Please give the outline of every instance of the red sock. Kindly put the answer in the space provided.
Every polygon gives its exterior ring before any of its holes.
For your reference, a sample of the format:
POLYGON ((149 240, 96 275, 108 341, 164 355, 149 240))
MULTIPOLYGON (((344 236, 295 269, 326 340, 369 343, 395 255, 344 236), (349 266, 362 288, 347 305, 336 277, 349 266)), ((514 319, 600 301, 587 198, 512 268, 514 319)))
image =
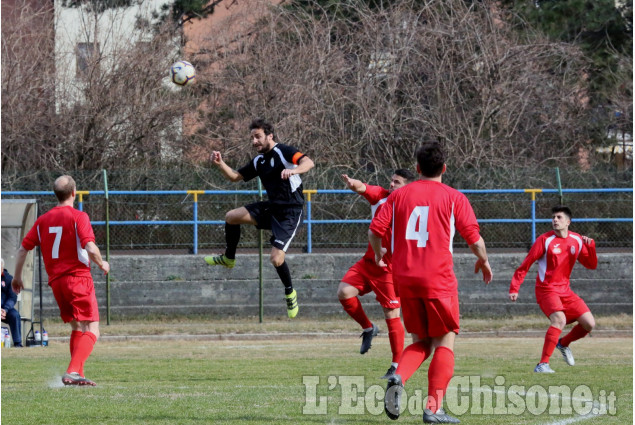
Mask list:
POLYGON ((390 343, 392 354, 392 362, 398 363, 404 347, 404 342, 405 332, 400 317, 390 319, 386 319, 387 326, 388 330, 388 335, 390 343))
POLYGON ((97 339, 96 335, 91 332, 85 332, 79 339, 71 357, 71 361, 66 373, 77 372, 83 377, 83 367, 85 362, 90 355, 97 339))
POLYGON ((421 341, 418 342, 414 343, 405 348, 400 358, 398 366, 395 373, 400 375, 404 384, 427 358, 430 354, 430 347, 421 341))
POLYGON ((352 297, 347 299, 340 299, 340 303, 341 303, 345 311, 364 329, 370 328, 373 326, 371 321, 368 318, 362 307, 361 303, 358 297, 352 297))
POLYGON ((447 390, 448 385, 453 375, 454 369, 454 354, 452 350, 447 347, 442 346, 436 348, 428 371, 428 399, 426 408, 434 412, 441 408, 444 396, 447 390))
POLYGON ((72 358, 72 356, 73 352, 77 345, 77 343, 83 332, 78 330, 73 330, 71 333, 69 346, 70 344, 70 352, 72 358))
POLYGON ((559 337, 561 334, 562 330, 552 326, 550 326, 546 334, 541 358, 539 363, 549 363, 550 356, 551 356, 557 344, 559 337))
POLYGON ((584 337, 590 333, 590 332, 585 329, 579 324, 578 324, 572 328, 570 332, 561 339, 561 346, 568 347, 571 342, 578 340, 584 337))

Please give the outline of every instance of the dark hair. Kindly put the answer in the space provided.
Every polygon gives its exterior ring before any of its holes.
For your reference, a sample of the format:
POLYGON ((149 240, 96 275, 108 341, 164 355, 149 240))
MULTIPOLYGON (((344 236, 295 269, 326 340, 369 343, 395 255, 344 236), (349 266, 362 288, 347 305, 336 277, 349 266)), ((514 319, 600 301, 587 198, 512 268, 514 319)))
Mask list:
POLYGON ((552 208, 552 214, 554 214, 558 212, 562 212, 570 219, 572 218, 572 214, 570 209, 568 207, 561 205, 557 205, 552 208))
POLYGON ((58 200, 62 202, 66 200, 72 196, 72 192, 76 189, 76 185, 74 180, 71 176, 65 175, 57 178, 54 183, 54 192, 58 200))
POLYGON ((411 182, 415 180, 416 180, 417 177, 415 173, 410 170, 406 169, 395 169, 394 174, 405 179, 407 182, 411 182))
POLYGON ((426 177, 437 177, 442 174, 445 161, 445 153, 439 141, 426 141, 417 149, 416 156, 419 167, 422 175, 426 177))
POLYGON ((262 129, 265 135, 271 135, 275 138, 274 129, 273 125, 261 118, 260 118, 253 120, 249 127, 250 130, 258 129, 262 129))

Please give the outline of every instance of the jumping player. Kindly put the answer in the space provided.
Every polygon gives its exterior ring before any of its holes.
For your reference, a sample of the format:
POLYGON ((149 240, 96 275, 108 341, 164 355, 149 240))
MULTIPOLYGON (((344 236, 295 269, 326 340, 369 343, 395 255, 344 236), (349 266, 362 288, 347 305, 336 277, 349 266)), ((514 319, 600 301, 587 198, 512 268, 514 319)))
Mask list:
POLYGON ((88 215, 73 207, 76 196, 76 185, 72 177, 64 175, 54 181, 54 191, 58 201, 58 205, 38 218, 23 240, 17 254, 15 272, 12 285, 17 294, 24 288, 22 278, 23 268, 28 252, 36 246, 40 247, 50 286, 59 307, 62 320, 71 325, 70 347, 71 361, 62 379, 64 385, 96 386, 96 383, 84 377, 84 363, 90 355, 99 336, 99 314, 93 280, 90 269, 90 261, 94 262, 105 273, 109 273, 110 264, 102 259, 88 215))
POLYGON ((398 419, 403 385, 429 356, 434 352, 428 371, 428 399, 423 415, 423 423, 459 423, 458 419, 446 414, 442 407, 442 401, 454 370, 454 340, 459 331, 458 283, 453 270, 453 255, 452 242, 456 229, 463 237, 476 257, 475 272, 481 271, 485 283, 492 281, 492 272, 488 261, 485 244, 479 232, 479 226, 472 208, 466 197, 458 191, 442 183, 442 175, 446 169, 444 152, 439 142, 426 142, 417 151, 417 170, 421 175, 421 179, 405 186, 389 195, 383 207, 371 222, 369 233, 369 240, 374 251, 376 263, 381 266, 385 265, 382 259, 387 250, 381 246, 382 237, 392 228, 392 247, 393 279, 400 297, 406 330, 413 335, 413 343, 404 350, 395 374, 389 378, 384 402, 387 415, 392 419, 398 419))
POLYGON ((299 310, 296 292, 293 287, 290 271, 285 261, 285 254, 302 220, 302 213, 304 202, 302 183, 300 175, 310 170, 315 165, 311 159, 293 147, 275 142, 273 125, 261 119, 252 122, 250 126, 252 144, 258 153, 249 163, 237 170, 232 169, 223 160, 220 152, 212 151, 211 158, 213 164, 217 166, 225 177, 232 182, 247 181, 259 176, 267 193, 268 201, 256 202, 227 212, 225 218, 226 249, 224 254, 204 257, 208 265, 219 265, 232 269, 235 264, 235 256, 240 237, 240 224, 253 224, 259 229, 268 229, 272 230, 270 261, 275 268, 284 286, 288 317, 295 318, 299 310))
MULTIPOLYGON (((390 367, 382 378, 386 379, 394 374, 403 349, 405 332, 400 317, 400 302, 395 293, 392 276, 390 254, 386 254, 383 258, 388 267, 378 267, 375 262, 374 253, 370 244, 363 258, 353 265, 344 276, 339 285, 337 295, 344 309, 363 329, 360 353, 365 354, 371 347, 372 338, 379 333, 379 328, 369 320, 358 297, 373 291, 384 312, 392 354, 392 362, 390 367)), ((345 174, 341 176, 349 189, 361 195, 370 203, 372 216, 376 215, 383 205, 389 194, 416 179, 416 175, 411 171, 404 169, 397 169, 392 176, 388 191, 380 186, 368 185, 345 174)), ((390 238, 391 232, 387 232, 382 242, 383 246, 390 246, 390 238)))
POLYGON ((538 261, 539 268, 535 288, 536 300, 542 311, 550 319, 550 326, 546 332, 541 359, 533 371, 539 373, 554 373, 549 364, 549 360, 555 348, 558 348, 567 364, 571 366, 575 364, 569 344, 588 335, 595 326, 595 320, 585 302, 570 288, 570 275, 577 259, 587 269, 595 269, 598 263, 594 240, 569 231, 572 214, 569 208, 565 206, 552 207, 552 231, 545 233, 538 237, 524 260, 513 276, 509 291, 509 299, 514 302, 518 299, 519 288, 533 263, 538 261), (560 339, 562 331, 566 325, 575 321, 579 322, 567 335, 560 339))

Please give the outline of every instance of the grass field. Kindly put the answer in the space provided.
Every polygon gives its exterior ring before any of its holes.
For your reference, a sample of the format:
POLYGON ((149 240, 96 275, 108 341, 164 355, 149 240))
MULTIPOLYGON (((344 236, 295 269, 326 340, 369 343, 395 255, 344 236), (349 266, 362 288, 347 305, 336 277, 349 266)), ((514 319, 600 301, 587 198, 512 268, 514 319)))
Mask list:
MULTIPOLYGON (((308 332, 316 326, 307 322, 292 323, 284 322, 270 324, 275 333, 264 332, 261 324, 253 327, 261 333, 256 339, 224 338, 159 339, 135 337, 120 341, 114 336, 126 333, 126 326, 103 327, 104 338, 98 342, 86 366, 86 375, 98 383, 95 388, 63 387, 60 380, 69 359, 67 340, 53 339, 50 347, 2 350, 1 421, 7 424, 309 424, 393 424, 383 413, 384 380, 379 379, 389 366, 390 350, 385 333, 376 338, 369 354, 359 355, 359 338, 336 333, 340 327, 354 330, 350 323, 325 326, 332 332, 304 337, 284 332, 293 329, 308 332)), ((455 377, 450 385, 445 407, 467 424, 633 424, 633 337, 610 338, 594 336, 572 344, 577 366, 568 367, 556 351, 552 359, 553 375, 536 374, 532 372, 541 351, 542 337, 502 338, 461 337, 457 338, 455 377), (569 412, 560 412, 559 406, 569 407, 569 412)), ((423 397, 427 392, 426 370, 430 360, 406 384, 407 402, 398 423, 421 423, 423 397)), ((170 333, 171 328, 187 328, 187 323, 148 323, 129 326, 157 335, 170 333)), ((53 322, 47 328, 52 335, 69 335, 53 322)), ((248 333, 252 327, 240 324, 229 327, 234 331, 248 333)))

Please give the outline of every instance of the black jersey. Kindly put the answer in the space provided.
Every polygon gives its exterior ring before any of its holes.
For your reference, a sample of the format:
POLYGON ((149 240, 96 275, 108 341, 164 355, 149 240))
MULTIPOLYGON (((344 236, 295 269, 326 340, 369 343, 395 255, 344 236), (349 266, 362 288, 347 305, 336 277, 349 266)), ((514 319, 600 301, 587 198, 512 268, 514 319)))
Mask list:
POLYGON ((248 181, 256 177, 260 177, 271 204, 279 206, 302 206, 304 202, 302 182, 300 175, 292 175, 289 179, 285 180, 281 179, 281 174, 284 169, 292 169, 296 167, 301 158, 305 156, 294 147, 278 143, 277 142, 270 151, 264 154, 260 154, 253 158, 252 161, 236 171, 242 175, 244 181, 248 181))

